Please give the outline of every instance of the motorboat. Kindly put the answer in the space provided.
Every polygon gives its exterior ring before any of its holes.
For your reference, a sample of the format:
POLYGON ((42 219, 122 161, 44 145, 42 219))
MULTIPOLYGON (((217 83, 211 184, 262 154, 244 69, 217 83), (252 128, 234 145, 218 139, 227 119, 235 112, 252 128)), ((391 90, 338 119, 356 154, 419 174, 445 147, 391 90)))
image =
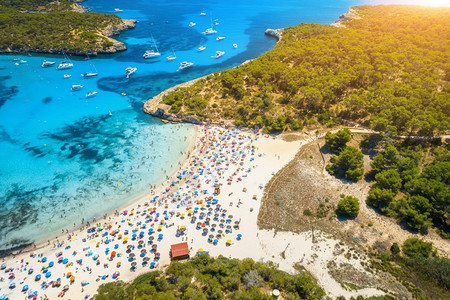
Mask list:
POLYGON ((64 74, 63 78, 69 78, 73 75, 70 74, 64 74))
POLYGON ((20 60, 19 63, 22 64, 26 63, 28 62, 24 60, 20 60))
POLYGON ((206 49, 206 46, 202 45, 202 46, 198 48, 199 53, 200 52, 206 49))
POLYGON ((202 12, 201 11, 200 16, 206 16, 206 13, 204 12, 202 12))
POLYGON ((183 61, 180 65, 181 66, 177 69, 182 70, 188 68, 194 65, 194 63, 192 62, 183 61))
POLYGON ((212 28, 210 28, 206 29, 203 33, 202 31, 202 34, 207 35, 209 35, 217 33, 217 31, 212 28))
POLYGON ((189 27, 192 27, 196 25, 196 23, 192 22, 190 22, 189 25, 189 27))
POLYGON ((115 8, 114 11, 117 12, 121 12, 124 10, 117 8, 115 8))
POLYGON ((94 92, 89 92, 86 94, 86 98, 95 96, 98 92, 96 91, 92 91, 94 92))
POLYGON ((49 67, 54 65, 55 63, 55 62, 44 60, 44 61, 41 66, 43 68, 49 67))
POLYGON ((216 51, 216 52, 215 56, 212 56, 212 57, 217 59, 218 58, 219 58, 225 54, 225 52, 223 51, 216 51))
POLYGON ((58 65, 57 70, 69 69, 73 67, 73 63, 65 61, 63 61, 58 65))
POLYGON ((137 68, 135 67, 128 67, 126 68, 126 72, 125 74, 126 78, 131 78, 129 77, 137 71, 137 68))
POLYGON ((226 38, 222 36, 220 36, 215 39, 218 41, 223 40, 226 38))
POLYGON ((233 48, 237 49, 236 48, 238 47, 237 44, 233 44, 233 48))
POLYGON ((71 90, 76 91, 80 90, 84 87, 81 85, 75 84, 77 85, 72 85, 71 90))

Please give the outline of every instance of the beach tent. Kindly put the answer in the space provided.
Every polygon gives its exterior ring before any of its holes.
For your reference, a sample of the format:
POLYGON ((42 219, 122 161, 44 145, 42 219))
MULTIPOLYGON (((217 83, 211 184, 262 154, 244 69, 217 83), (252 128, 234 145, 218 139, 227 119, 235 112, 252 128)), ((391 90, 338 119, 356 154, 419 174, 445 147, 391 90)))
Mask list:
POLYGON ((172 259, 182 259, 189 258, 189 250, 187 242, 182 242, 184 243, 180 243, 171 245, 171 247, 170 254, 172 259))

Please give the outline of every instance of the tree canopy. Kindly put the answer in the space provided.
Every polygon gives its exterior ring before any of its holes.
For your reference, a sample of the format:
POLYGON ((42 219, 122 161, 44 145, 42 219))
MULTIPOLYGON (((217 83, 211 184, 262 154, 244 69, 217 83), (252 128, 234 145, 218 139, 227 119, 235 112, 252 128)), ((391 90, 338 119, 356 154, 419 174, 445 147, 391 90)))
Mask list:
POLYGON ((356 121, 388 133, 431 135, 448 130, 450 122, 449 108, 450 41, 447 37, 450 26, 449 8, 437 8, 413 6, 383 5, 354 7, 353 10, 362 18, 342 22, 345 27, 304 23, 283 30, 281 39, 273 50, 242 66, 211 75, 186 88, 180 88, 163 98, 162 102, 172 105, 170 112, 187 115, 193 114, 202 119, 215 120, 231 120, 237 125, 262 128, 269 132, 287 129, 297 130, 308 124, 320 123, 331 126, 343 119, 356 121))
POLYGON ((346 217, 353 218, 357 217, 357 216, 359 212, 359 201, 357 198, 350 196, 345 196, 338 202, 337 211, 338 214, 346 217))
POLYGON ((314 283, 312 279, 306 272, 300 271, 293 275, 278 270, 273 263, 267 263, 255 262, 251 259, 238 260, 223 257, 213 258, 206 254, 199 254, 183 263, 174 260, 164 271, 155 271, 144 274, 138 277, 132 283, 126 283, 118 281, 101 285, 94 297, 95 300, 105 300, 114 299, 118 300, 139 299, 259 299, 273 299, 270 294, 271 289, 279 289, 285 299, 322 299, 325 295, 324 291, 314 283))
POLYGON ((25 1, 11 0, 0 0, 0 41, 0 49, 22 52, 44 52, 58 50, 62 47, 69 52, 80 53, 104 51, 110 48, 113 44, 108 38, 103 35, 103 30, 108 26, 117 26, 123 23, 122 19, 116 15, 91 12, 92 13, 83 13, 72 11, 72 5, 75 5, 67 0, 56 1, 44 0, 29 0, 25 1))

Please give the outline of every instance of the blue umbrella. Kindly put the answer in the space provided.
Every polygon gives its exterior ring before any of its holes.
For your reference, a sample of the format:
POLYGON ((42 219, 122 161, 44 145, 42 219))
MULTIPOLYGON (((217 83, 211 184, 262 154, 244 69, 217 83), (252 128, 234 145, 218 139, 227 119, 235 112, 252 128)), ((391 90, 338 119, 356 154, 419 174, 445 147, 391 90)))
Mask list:
POLYGON ((22 289, 22 291, 27 291, 28 289, 28 285, 24 285, 22 289))
POLYGON ((242 238, 242 234, 238 234, 237 237, 238 241, 239 240, 242 238))
POLYGON ((15 283, 11 283, 9 286, 10 289, 16 288, 14 287, 16 286, 15 283))
POLYGON ((49 263, 49 267, 53 267, 54 266, 54 262, 53 261, 49 263))
POLYGON ((28 270, 28 274, 32 274, 34 270, 31 268, 28 270))
POLYGON ((50 271, 46 273, 45 276, 47 278, 49 278, 51 276, 51 272, 50 271))
POLYGON ((161 239, 163 238, 163 234, 162 233, 158 235, 158 238, 161 239))
POLYGON ((132 234, 132 237, 133 239, 137 237, 137 234, 132 234))
POLYGON ((114 249, 118 249, 119 248, 119 244, 115 244, 114 247, 114 249))
POLYGON ((150 266, 153 268, 154 266, 155 268, 156 263, 155 262, 151 262, 150 266))
POLYGON ((105 244, 109 244, 110 242, 110 240, 106 240, 105 243, 105 244))
POLYGON ((39 281, 41 278, 41 274, 37 274, 35 277, 35 281, 39 281))
POLYGON ((64 258, 66 259, 63 259, 62 263, 65 264, 69 263, 68 262, 68 258, 64 258))
POLYGON ((216 238, 213 242, 214 245, 217 245, 218 241, 216 238))
POLYGON ((140 236, 144 236, 145 233, 142 231, 140 232, 140 236))
POLYGON ((45 258, 41 258, 43 259, 40 261, 45 262, 47 261, 47 257, 43 257, 45 258))

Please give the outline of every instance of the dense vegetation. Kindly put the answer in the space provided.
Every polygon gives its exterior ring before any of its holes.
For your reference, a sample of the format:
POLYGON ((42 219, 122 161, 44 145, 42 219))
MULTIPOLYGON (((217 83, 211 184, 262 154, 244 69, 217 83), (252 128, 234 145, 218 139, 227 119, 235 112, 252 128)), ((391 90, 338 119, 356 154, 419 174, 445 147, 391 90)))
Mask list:
POLYGON ((206 254, 198 254, 184 263, 173 261, 165 271, 153 271, 140 276, 128 284, 121 281, 113 282, 101 285, 98 290, 98 294, 94 296, 94 300, 113 299, 117 300, 144 299, 228 299, 273 299, 270 294, 273 289, 279 289, 285 299, 322 299, 325 295, 324 291, 316 285, 307 273, 300 271, 294 276, 276 269, 275 264, 255 262, 251 259, 240 260, 227 258, 220 256, 215 259, 206 254))
POLYGON ((340 178, 347 179, 355 182, 361 179, 364 173, 363 160, 363 154, 357 149, 345 144, 351 140, 351 134, 349 128, 345 128, 338 131, 335 135, 328 131, 325 137, 326 145, 334 155, 330 158, 331 164, 327 165, 326 169, 330 174, 340 178))
POLYGON ((62 47, 69 52, 80 53, 103 51, 114 45, 109 39, 102 35, 102 31, 109 25, 118 25, 123 22, 118 16, 110 14, 92 13, 83 13, 72 11, 72 3, 66 0, 56 2, 47 0, 29 0, 25 1, 13 0, 0 0, 0 41, 0 49, 9 49, 13 51, 28 52, 45 52, 62 47), (23 11, 36 11, 41 13, 28 13, 23 11))
POLYGON ((447 37, 450 26, 449 9, 390 5, 386 6, 363 6, 353 8, 362 18, 344 22, 346 28, 315 24, 304 24, 284 29, 282 38, 273 50, 242 66, 211 75, 187 88, 180 88, 163 98, 164 103, 171 105, 171 112, 197 116, 201 119, 218 120, 231 120, 237 125, 264 128, 269 132, 287 129, 297 130, 306 125, 317 123, 332 126, 343 119, 356 121, 368 125, 377 130, 392 133, 432 135, 449 129, 450 55, 450 41, 447 37))
POLYGON ((337 211, 336 211, 339 215, 350 218, 356 218, 359 212, 359 200, 356 198, 351 196, 347 196, 341 195, 341 200, 338 202, 337 211))
POLYGON ((372 173, 374 177, 374 184, 368 196, 367 203, 372 206, 378 208, 381 212, 398 219, 408 228, 415 231, 426 232, 431 225, 437 227, 440 234, 450 239, 450 226, 449 222, 450 204, 450 159, 449 146, 439 146, 439 141, 411 140, 399 142, 395 145, 383 138, 379 145, 383 150, 371 161, 372 173))
POLYGON ((439 257, 432 249, 432 244, 417 238, 409 238, 402 245, 403 255, 401 255, 400 246, 394 242, 390 249, 390 253, 377 253, 372 261, 372 267, 390 273, 395 277, 418 299, 449 299, 450 295, 450 259, 443 257, 439 257))

